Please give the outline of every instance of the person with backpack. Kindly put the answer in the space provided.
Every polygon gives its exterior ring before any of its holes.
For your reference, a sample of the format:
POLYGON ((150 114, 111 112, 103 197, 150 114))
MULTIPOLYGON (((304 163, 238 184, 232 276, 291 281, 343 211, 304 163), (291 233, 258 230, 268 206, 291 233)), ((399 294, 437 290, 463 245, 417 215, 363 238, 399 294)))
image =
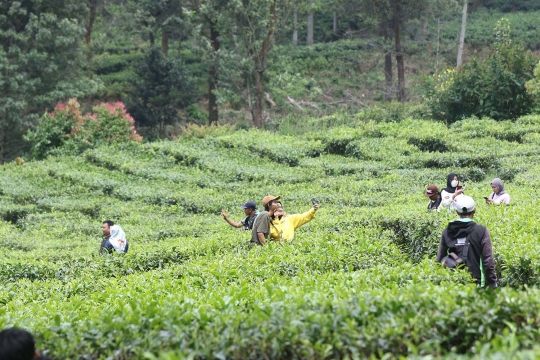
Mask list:
POLYGON ((461 195, 454 200, 454 206, 460 218, 449 223, 447 228, 443 230, 440 244, 436 260, 442 263, 445 267, 452 268, 456 268, 462 265, 466 266, 473 277, 476 281, 477 286, 496 288, 497 284, 491 240, 489 231, 485 226, 477 224, 473 219, 476 210, 474 200, 470 197, 465 195, 461 195))

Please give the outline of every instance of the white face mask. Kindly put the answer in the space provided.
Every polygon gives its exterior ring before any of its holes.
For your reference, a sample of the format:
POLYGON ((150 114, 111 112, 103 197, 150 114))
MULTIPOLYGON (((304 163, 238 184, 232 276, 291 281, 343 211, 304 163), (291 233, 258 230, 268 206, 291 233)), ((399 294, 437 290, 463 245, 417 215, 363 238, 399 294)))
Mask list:
POLYGON ((451 187, 457 187, 459 182, 457 181, 459 180, 453 180, 451 183, 451 187))

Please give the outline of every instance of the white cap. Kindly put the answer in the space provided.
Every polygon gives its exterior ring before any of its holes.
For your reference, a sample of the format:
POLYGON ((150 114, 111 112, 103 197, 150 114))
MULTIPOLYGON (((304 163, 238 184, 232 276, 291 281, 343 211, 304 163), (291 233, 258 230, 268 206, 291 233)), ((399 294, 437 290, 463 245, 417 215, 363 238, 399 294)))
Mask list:
POLYGON ((465 195, 460 195, 455 198, 454 203, 454 207, 458 213, 463 214, 470 213, 475 210, 475 204, 474 199, 470 197, 465 195))

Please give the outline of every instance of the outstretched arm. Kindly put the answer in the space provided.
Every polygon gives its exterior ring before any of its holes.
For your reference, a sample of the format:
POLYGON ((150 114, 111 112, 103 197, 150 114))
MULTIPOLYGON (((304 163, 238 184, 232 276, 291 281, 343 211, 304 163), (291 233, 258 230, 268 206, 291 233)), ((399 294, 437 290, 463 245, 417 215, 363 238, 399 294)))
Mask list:
POLYGON ((235 222, 231 220, 227 217, 226 210, 224 209, 222 209, 221 214, 224 220, 232 226, 238 228, 243 226, 244 224, 241 222, 235 222))
POLYGON ((303 225, 312 220, 315 216, 316 211, 318 210, 319 206, 318 204, 314 204, 312 208, 308 211, 304 213, 300 214, 295 214, 289 215, 293 224, 295 229, 303 225))

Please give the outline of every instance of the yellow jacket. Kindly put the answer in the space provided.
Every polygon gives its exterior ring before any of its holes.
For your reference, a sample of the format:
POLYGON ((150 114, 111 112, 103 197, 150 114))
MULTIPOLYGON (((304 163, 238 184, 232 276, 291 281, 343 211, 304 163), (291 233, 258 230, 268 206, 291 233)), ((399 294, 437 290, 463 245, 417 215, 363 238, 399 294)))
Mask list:
POLYGON ((304 213, 300 214, 289 214, 285 215, 280 219, 276 218, 271 222, 270 229, 270 239, 274 241, 279 241, 284 240, 288 241, 294 239, 294 233, 295 229, 299 227, 312 220, 315 216, 316 209, 311 208, 310 210, 304 213))

